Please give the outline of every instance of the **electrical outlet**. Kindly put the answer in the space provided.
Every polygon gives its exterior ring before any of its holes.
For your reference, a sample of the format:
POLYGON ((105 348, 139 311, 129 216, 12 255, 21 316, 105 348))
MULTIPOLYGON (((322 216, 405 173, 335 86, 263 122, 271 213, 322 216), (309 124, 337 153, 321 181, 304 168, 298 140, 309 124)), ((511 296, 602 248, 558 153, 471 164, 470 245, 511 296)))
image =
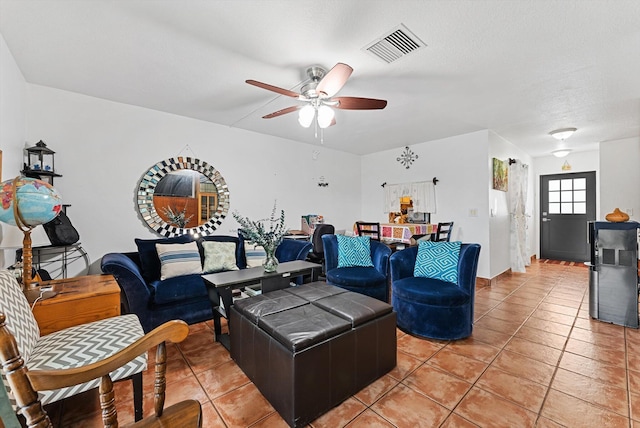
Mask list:
POLYGON ((628 208, 624 211, 630 216, 633 216, 633 210, 632 208, 628 208))
POLYGON ((469 217, 476 217, 478 216, 478 212, 477 208, 470 208, 469 211, 469 217))

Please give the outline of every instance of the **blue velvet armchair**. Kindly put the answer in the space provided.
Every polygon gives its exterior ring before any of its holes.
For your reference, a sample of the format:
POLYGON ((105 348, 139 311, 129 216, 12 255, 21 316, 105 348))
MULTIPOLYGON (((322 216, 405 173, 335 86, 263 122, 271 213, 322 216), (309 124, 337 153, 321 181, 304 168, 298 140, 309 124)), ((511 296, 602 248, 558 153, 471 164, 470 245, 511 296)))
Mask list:
POLYGON ((458 280, 457 284, 436 279, 421 277, 414 277, 414 269, 419 246, 411 247, 393 254, 390 258, 392 305, 397 314, 397 324, 401 330, 422 337, 445 340, 461 339, 470 336, 472 332, 474 311, 475 284, 480 248, 480 244, 461 244, 458 266, 458 280))
MULTIPOLYGON (((160 280, 159 274, 153 275, 153 269, 143 269, 143 265, 149 267, 150 261, 158 264, 157 271, 160 263, 155 253, 155 243, 183 243, 192 240, 190 236, 184 235, 180 237, 154 240, 137 240, 139 252, 110 253, 103 256, 101 264, 102 272, 114 275, 121 289, 121 301, 122 313, 132 313, 137 315, 145 333, 169 320, 180 319, 191 324, 213 319, 212 307, 204 281, 200 274, 191 274, 160 280)), ((232 242, 236 244, 236 264, 239 269, 246 269, 246 256, 244 246, 244 241, 241 237, 220 235, 214 235, 200 238, 207 241, 232 242)))
POLYGON ((389 263, 389 258, 391 254, 391 249, 386 245, 378 241, 372 240, 370 242, 371 259, 373 263, 374 267, 338 267, 338 242, 335 234, 322 236, 325 258, 325 265, 326 279, 327 283, 333 285, 355 292, 370 296, 385 302, 389 302, 389 289, 388 285, 389 263))
POLYGON ((306 240, 288 239, 284 239, 276 249, 275 256, 279 262, 285 262, 297 260, 306 260, 307 257, 312 248, 312 243, 306 240))

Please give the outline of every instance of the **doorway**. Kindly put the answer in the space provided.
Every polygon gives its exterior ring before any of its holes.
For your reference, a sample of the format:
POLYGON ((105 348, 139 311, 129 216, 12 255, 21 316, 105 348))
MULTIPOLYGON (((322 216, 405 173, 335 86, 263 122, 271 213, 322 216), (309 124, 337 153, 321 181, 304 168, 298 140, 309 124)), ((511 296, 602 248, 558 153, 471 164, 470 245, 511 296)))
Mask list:
POLYGON ((595 221, 596 213, 596 174, 594 170, 589 172, 548 175, 540 176, 540 255, 542 259, 582 262, 588 261, 590 256, 590 249, 588 241, 588 221, 595 221))

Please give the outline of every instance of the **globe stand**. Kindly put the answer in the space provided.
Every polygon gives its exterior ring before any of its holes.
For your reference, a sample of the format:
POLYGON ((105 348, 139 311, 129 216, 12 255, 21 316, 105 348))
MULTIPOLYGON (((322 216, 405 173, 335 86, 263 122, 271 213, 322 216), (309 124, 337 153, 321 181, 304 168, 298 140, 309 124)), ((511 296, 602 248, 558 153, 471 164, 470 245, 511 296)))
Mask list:
POLYGON ((22 259, 23 268, 22 273, 22 281, 25 292, 26 291, 31 289, 32 279, 32 246, 31 231, 34 226, 27 225, 18 208, 17 191, 17 182, 20 177, 16 177, 12 182, 13 192, 13 196, 12 203, 13 201, 14 220, 19 229, 24 233, 22 259))
POLYGON ((25 291, 34 289, 36 281, 33 281, 32 272, 32 229, 53 219, 59 213, 61 205, 61 199, 56 190, 48 183, 32 178, 19 176, 13 179, 3 182, 0 191, 3 201, 11 200, 12 209, 5 206, 7 210, 2 213, 2 221, 18 227, 23 232, 22 248, 22 283, 25 291), (17 193, 20 188, 20 197, 17 193))

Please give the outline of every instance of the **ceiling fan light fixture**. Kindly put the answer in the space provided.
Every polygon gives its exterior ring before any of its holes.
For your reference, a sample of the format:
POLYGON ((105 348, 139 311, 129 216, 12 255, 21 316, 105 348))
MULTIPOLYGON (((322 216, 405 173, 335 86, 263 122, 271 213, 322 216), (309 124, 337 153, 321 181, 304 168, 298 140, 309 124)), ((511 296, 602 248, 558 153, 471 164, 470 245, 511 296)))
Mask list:
POLYGON ((561 129, 555 130, 549 133, 550 135, 558 140, 564 140, 568 138, 576 131, 577 131, 577 128, 565 128, 561 129))
POLYGON ((313 121, 315 114, 315 108, 309 104, 300 109, 299 114, 298 120, 301 126, 306 128, 310 127, 310 126, 313 121))
POLYGON ((560 149, 552 151, 552 153, 554 156, 560 158, 565 157, 572 151, 569 149, 560 149))
POLYGON ((335 116, 334 110, 330 107, 326 105, 321 105, 318 109, 318 125, 322 128, 326 128, 331 125, 331 123, 335 116))

